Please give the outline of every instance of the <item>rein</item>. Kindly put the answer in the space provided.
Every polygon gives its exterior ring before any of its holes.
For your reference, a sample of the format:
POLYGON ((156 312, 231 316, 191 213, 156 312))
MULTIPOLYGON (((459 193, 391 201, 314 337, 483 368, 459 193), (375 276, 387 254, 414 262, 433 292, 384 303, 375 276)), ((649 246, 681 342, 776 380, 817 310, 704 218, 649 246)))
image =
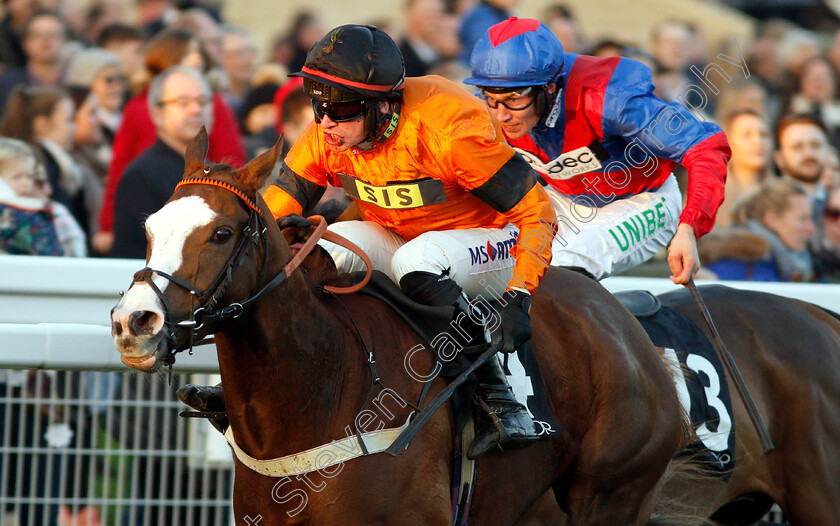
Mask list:
POLYGON ((148 284, 161 302, 164 309, 164 324, 170 328, 167 336, 171 351, 162 363, 171 367, 175 360, 175 354, 188 349, 191 355, 194 345, 200 345, 203 341, 196 343, 196 332, 205 329, 205 335, 217 332, 222 323, 240 318, 255 302, 285 281, 301 264, 322 238, 349 249, 362 259, 367 269, 366 275, 359 283, 346 287, 323 286, 323 288, 335 294, 345 294, 355 292, 365 286, 370 279, 372 267, 369 257, 356 245, 339 235, 328 231, 326 221, 321 215, 308 218, 317 222, 312 233, 300 249, 268 283, 259 288, 259 284, 264 281, 268 263, 268 239, 261 209, 245 193, 229 183, 212 178, 188 178, 180 182, 176 187, 199 184, 221 188, 235 194, 248 209, 249 219, 242 231, 238 244, 223 268, 206 291, 200 292, 193 286, 167 273, 147 266, 134 274, 132 285, 141 282, 148 284), (255 288, 247 299, 218 308, 216 304, 232 281, 234 272, 249 255, 256 244, 262 244, 263 258, 255 288), (173 322, 169 302, 152 278, 155 273, 190 293, 191 301, 189 317, 173 322), (189 330, 188 344, 182 347, 178 345, 173 327, 189 330))

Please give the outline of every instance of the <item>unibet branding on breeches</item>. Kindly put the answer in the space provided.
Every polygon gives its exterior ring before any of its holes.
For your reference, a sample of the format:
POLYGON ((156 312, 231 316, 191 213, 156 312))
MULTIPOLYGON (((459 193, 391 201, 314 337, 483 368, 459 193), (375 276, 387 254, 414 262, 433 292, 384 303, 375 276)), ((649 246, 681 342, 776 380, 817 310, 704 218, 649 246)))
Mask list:
POLYGON ((682 207, 681 196, 676 179, 672 174, 660 189, 616 200, 602 207, 589 207, 585 199, 573 200, 550 187, 546 188, 557 215, 555 221, 557 232, 552 247, 553 251, 552 266, 583 267, 599 280, 624 271, 645 262, 667 245, 676 232, 682 207))
MULTIPOLYGON (((469 298, 499 299, 512 278, 515 259, 510 252, 519 234, 517 227, 509 225, 502 229, 480 228, 427 232, 407 242, 396 234, 375 223, 366 221, 350 221, 331 224, 328 229, 355 243, 367 253, 375 270, 381 270, 399 284, 401 278, 410 272, 423 271, 438 275, 445 273, 464 289, 469 298)), ((328 241, 322 240, 318 243, 329 252, 340 272, 352 272, 366 270, 360 258, 350 251, 328 241)))

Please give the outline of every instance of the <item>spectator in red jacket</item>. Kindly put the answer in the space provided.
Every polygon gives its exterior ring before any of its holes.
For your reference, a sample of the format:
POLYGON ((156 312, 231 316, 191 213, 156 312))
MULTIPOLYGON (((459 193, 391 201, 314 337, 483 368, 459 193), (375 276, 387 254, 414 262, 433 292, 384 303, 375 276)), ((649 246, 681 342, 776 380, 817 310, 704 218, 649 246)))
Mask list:
MULTIPOLYGON (((93 249, 104 254, 109 252, 113 244, 114 195, 120 179, 127 165, 143 151, 154 143, 156 136, 147 101, 147 84, 137 91, 140 92, 125 105, 122 124, 115 137, 111 164, 108 173, 100 218, 100 231, 93 239, 93 249)), ((189 31, 182 29, 175 29, 161 33, 151 41, 146 53, 145 68, 150 79, 171 66, 182 65, 203 69, 207 62, 198 39, 189 31)), ((213 126, 210 132, 210 145, 208 158, 216 162, 223 162, 238 167, 242 166, 247 160, 237 122, 231 110, 219 94, 213 93, 213 126)))

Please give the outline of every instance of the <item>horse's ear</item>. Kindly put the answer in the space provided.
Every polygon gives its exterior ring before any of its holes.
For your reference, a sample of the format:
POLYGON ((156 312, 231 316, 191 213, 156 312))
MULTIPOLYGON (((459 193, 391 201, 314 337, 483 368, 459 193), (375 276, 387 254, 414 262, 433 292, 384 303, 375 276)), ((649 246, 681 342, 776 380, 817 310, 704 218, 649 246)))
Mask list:
POLYGON ((209 141, 206 129, 203 125, 198 133, 188 145, 185 152, 185 177, 189 177, 196 172, 204 169, 206 165, 205 161, 209 146, 209 141))
POLYGON ((236 172, 236 179, 248 189, 257 192, 263 185, 265 181, 270 175, 280 156, 283 140, 282 134, 278 139, 274 146, 254 159, 236 172))

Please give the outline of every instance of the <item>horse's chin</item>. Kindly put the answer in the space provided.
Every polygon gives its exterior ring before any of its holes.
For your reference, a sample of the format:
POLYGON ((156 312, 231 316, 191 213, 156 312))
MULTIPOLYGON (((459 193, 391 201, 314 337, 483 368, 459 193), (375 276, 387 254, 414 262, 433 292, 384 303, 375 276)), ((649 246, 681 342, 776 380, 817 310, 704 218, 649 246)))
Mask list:
POLYGON ((143 347, 149 347, 154 346, 154 350, 150 353, 146 353, 140 356, 129 356, 122 354, 121 359, 123 363, 129 367, 149 373, 157 371, 166 361, 171 354, 167 339, 162 336, 162 334, 158 334, 154 339, 145 341, 143 347))
POLYGON ((143 357, 132 357, 122 356, 121 359, 124 364, 135 369, 148 372, 153 372, 158 364, 157 351, 155 351, 152 355, 143 357))

